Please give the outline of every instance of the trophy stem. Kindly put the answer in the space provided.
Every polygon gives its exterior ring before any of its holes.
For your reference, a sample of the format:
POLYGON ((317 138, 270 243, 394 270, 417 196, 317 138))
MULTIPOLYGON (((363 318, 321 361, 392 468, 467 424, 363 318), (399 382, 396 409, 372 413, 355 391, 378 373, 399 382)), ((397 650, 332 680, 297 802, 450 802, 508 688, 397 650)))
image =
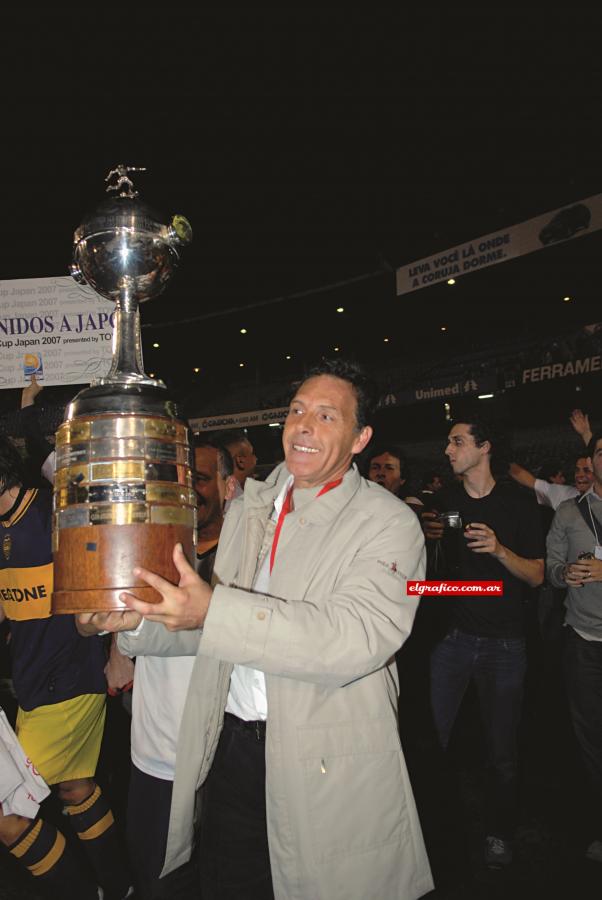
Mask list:
POLYGON ((138 302, 127 290, 123 290, 116 303, 112 349, 113 353, 112 365, 106 378, 112 382, 137 380, 144 377, 141 341, 140 315, 138 302))
POLYGON ((138 383, 159 386, 163 386, 161 381, 149 377, 144 373, 143 364, 139 305, 138 301, 127 288, 121 290, 120 295, 115 302, 114 326, 112 345, 113 354, 111 367, 107 375, 96 382, 98 384, 125 384, 138 383))

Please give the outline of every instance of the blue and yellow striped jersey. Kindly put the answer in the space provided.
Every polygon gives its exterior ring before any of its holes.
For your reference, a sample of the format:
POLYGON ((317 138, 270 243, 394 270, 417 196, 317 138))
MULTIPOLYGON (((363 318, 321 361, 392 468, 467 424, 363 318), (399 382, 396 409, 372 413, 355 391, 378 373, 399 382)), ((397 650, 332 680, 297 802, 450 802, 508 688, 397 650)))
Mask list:
POLYGON ((84 638, 78 633, 72 615, 51 615, 51 599, 53 583, 51 540, 51 522, 52 496, 50 490, 34 489, 27 492, 16 510, 7 518, 0 519, 0 602, 9 622, 13 683, 20 707, 25 710, 60 702, 85 693, 105 693, 106 685, 103 670, 106 660, 103 641, 97 637, 84 638))

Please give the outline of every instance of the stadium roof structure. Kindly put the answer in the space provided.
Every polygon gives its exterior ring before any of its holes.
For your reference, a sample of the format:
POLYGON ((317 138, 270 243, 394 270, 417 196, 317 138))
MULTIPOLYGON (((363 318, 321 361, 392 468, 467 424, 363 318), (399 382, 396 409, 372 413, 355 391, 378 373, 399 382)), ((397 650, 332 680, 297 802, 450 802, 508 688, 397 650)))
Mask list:
POLYGON ((554 335, 598 320, 600 232, 549 246, 535 254, 397 298, 394 269, 436 252, 600 193, 600 58, 595 20, 523 7, 520 12, 436 10, 429 4, 393 11, 233 6, 163 9, 161 17, 137 14, 135 3, 117 15, 98 5, 4 12, 2 184, 0 280, 52 276, 67 272, 73 232, 84 212, 103 198, 105 174, 118 162, 148 167, 136 182, 144 199, 161 210, 186 214, 193 226, 195 240, 165 295, 142 308, 145 361, 179 395, 227 390, 229 385, 294 378, 319 357, 341 352, 381 366, 482 350, 501 338, 554 335))

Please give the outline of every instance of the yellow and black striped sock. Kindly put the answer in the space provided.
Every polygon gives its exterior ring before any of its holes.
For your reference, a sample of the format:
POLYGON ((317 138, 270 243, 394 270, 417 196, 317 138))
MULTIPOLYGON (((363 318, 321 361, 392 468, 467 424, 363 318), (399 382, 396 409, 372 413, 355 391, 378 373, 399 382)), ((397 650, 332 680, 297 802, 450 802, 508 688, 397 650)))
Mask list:
POLYGON ((40 819, 36 819, 31 824, 9 848, 10 853, 37 878, 52 890, 53 896, 86 900, 97 900, 97 890, 91 879, 87 879, 74 855, 67 845, 64 835, 54 826, 40 819))
POLYGON ((131 882, 123 845, 114 822, 113 814, 100 788, 96 785, 93 794, 78 804, 66 805, 64 808, 93 868, 99 883, 103 888, 107 896, 121 898, 126 896, 131 882))

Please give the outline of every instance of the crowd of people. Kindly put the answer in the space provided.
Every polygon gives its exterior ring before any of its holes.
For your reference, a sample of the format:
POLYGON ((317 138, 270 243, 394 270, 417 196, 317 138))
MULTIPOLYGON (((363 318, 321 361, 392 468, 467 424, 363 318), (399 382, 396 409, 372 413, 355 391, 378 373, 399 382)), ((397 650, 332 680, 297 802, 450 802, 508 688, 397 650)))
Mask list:
MULTIPOLYGON (((296 388, 283 431, 283 461, 263 480, 255 477, 257 461, 248 433, 238 430, 195 436, 193 450, 198 527, 195 565, 175 546, 176 585, 143 568, 135 574, 162 596, 155 605, 124 592, 125 611, 52 616, 51 492, 45 487, 29 487, 22 458, 9 439, 0 438, 0 614, 10 646, 12 680, 18 704, 13 750, 0 727, 0 842, 51 898, 254 900, 412 900, 430 893, 439 875, 437 814, 415 801, 404 756, 422 752, 436 778, 450 776, 445 761, 456 720, 470 685, 474 686, 487 746, 488 783, 483 818, 482 861, 494 870, 511 867, 520 798, 518 737, 528 662, 528 610, 535 605, 541 635, 561 647, 570 718, 592 793, 592 832, 583 853, 602 864, 602 708, 599 702, 602 685, 602 434, 592 433, 587 414, 575 409, 570 420, 582 446, 575 458, 573 485, 565 484, 564 461, 543 460, 536 474, 508 459, 499 430, 471 412, 451 423, 440 465, 413 482, 403 447, 372 432, 375 386, 357 366, 340 360, 322 363, 296 388), (117 821, 95 777, 105 719, 106 691, 117 695, 132 688, 129 789, 123 821, 117 821), (22 770, 32 766, 58 797, 77 841, 38 809, 22 770)), ((36 428, 35 399, 40 388, 34 383, 22 393, 30 456, 47 481, 54 481, 54 451, 36 428)))

